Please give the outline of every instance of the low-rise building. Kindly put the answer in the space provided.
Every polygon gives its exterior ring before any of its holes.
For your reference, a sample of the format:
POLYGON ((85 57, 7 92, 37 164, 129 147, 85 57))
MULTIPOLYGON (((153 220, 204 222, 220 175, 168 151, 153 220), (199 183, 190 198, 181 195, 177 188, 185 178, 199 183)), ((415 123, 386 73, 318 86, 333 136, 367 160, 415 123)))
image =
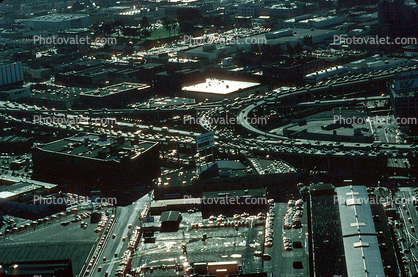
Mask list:
POLYGON ((3 86, 11 84, 16 84, 23 83, 23 79, 22 64, 21 62, 17 62, 15 63, 1 64, 0 67, 0 87, 3 86))
POLYGON ((283 21, 278 23, 280 29, 281 28, 327 28, 343 23, 345 20, 343 16, 335 16, 319 17, 315 17, 312 15, 307 14, 309 15, 305 15, 289 19, 283 21))
POLYGON ((214 79, 208 78, 205 82, 192 85, 188 86, 182 88, 182 94, 186 97, 194 98, 198 101, 203 101, 207 99, 210 101, 219 101, 225 99, 233 99, 237 97, 242 97, 247 96, 251 94, 262 94, 268 90, 268 86, 264 85, 260 83, 239 81, 230 80, 214 79))
POLYGON ((34 104, 39 106, 43 106, 60 109, 68 109, 79 103, 80 97, 80 93, 86 90, 85 88, 73 87, 62 87, 52 86, 45 89, 37 89, 33 88, 32 92, 30 97, 34 104))
POLYGON ((26 27, 33 30, 56 30, 56 31, 69 29, 76 28, 87 28, 90 24, 89 19, 89 15, 83 14, 49 14, 47 15, 41 16, 28 19, 25 20, 26 27))
POLYGON ((32 261, 7 261, 7 263, 3 263, 0 269, 0 275, 7 277, 11 276, 15 277, 38 276, 46 276, 69 277, 74 277, 73 272, 71 260, 67 259, 68 260, 54 260, 32 261))
POLYGON ((305 75, 319 70, 324 68, 326 63, 324 59, 312 57, 300 58, 285 57, 284 61, 277 63, 267 65, 263 67, 263 76, 266 81, 272 81, 276 80, 285 81, 302 81, 304 76, 305 75))
POLYGON ((29 87, 11 86, 6 86, 4 87, 0 87, 0 100, 9 100, 14 101, 23 98, 29 98, 30 96, 30 91, 29 87))
POLYGON ((85 106, 90 108, 97 107, 121 107, 125 105, 128 101, 135 99, 145 98, 150 94, 151 90, 149 85, 133 83, 122 83, 114 85, 96 89, 90 91, 82 92, 80 96, 81 103, 85 106))
POLYGON ((123 202, 134 194, 124 194, 124 191, 128 191, 138 187, 145 188, 150 185, 152 180, 157 177, 160 173, 159 150, 158 143, 143 141, 136 139, 129 139, 122 137, 107 137, 105 133, 100 135, 92 134, 80 135, 56 141, 43 145, 36 146, 33 150, 33 173, 39 178, 47 180, 65 180, 77 184, 80 191, 87 194, 92 190, 100 189, 104 195, 111 195, 118 198, 118 202, 123 202))
POLYGON ((53 197, 56 199, 65 198, 65 197, 57 193, 58 189, 58 185, 31 180, 30 180, 19 182, 11 181, 12 184, 0 187, 0 203, 3 207, 4 213, 14 216, 29 219, 38 219, 58 212, 65 211, 66 207, 66 200, 58 201, 41 201, 41 199, 47 199, 53 197))
POLYGON ((118 71, 118 70, 114 68, 110 68, 103 66, 96 66, 98 67, 89 68, 84 70, 78 71, 68 71, 56 74, 55 78, 55 82, 59 84, 66 85, 77 85, 85 87, 90 87, 99 84, 104 84, 106 80, 110 78, 112 74, 118 71))
POLYGON ((415 117, 418 113, 418 71, 410 71, 406 72, 402 72, 395 76, 394 82, 390 83, 388 87, 389 92, 391 99, 391 101, 395 116, 401 118, 415 117))

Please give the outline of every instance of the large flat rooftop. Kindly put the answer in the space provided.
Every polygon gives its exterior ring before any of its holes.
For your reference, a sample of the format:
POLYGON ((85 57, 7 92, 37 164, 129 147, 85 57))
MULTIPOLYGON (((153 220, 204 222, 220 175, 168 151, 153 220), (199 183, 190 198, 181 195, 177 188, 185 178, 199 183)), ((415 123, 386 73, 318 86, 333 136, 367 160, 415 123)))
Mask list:
POLYGON ((86 14, 48 14, 50 15, 46 15, 32 18, 28 19, 28 21, 48 22, 58 22, 63 21, 74 20, 86 17, 88 17, 88 15, 86 14))
POLYGON ((338 204, 344 245, 347 270, 349 276, 361 276, 364 272, 368 272, 372 276, 385 276, 375 227, 370 205, 368 201, 369 197, 366 186, 346 186, 337 188, 338 204))
POLYGON ((93 134, 88 134, 86 135, 76 136, 69 138, 56 141, 40 147, 44 151, 54 152, 57 153, 82 157, 87 158, 100 159, 106 161, 119 161, 123 157, 129 157, 130 159, 134 158, 154 146, 157 143, 142 141, 138 141, 133 144, 131 140, 112 137, 99 137, 99 135, 93 134))
POLYGON ((102 97, 127 91, 137 89, 137 90, 150 88, 150 86, 145 84, 131 83, 126 82, 118 84, 117 84, 101 88, 97 88, 97 89, 82 93, 84 95, 99 97, 102 97))
POLYGON ((32 89, 32 93, 31 98, 40 99, 59 100, 63 100, 67 99, 67 100, 76 98, 86 89, 77 87, 57 86, 49 86, 45 89, 32 89))
POLYGON ((216 79, 212 78, 206 78, 206 82, 184 87, 181 89, 184 91, 190 91, 207 93, 224 95, 232 93, 237 91, 241 89, 246 89, 254 87, 260 85, 260 83, 250 82, 237 81, 229 80, 216 79))
POLYGON ((19 182, 6 186, 0 187, 0 199, 4 199, 12 197, 31 192, 32 191, 44 188, 49 189, 56 187, 57 185, 46 183, 36 181, 34 182, 30 181, 30 183, 28 182, 19 182))

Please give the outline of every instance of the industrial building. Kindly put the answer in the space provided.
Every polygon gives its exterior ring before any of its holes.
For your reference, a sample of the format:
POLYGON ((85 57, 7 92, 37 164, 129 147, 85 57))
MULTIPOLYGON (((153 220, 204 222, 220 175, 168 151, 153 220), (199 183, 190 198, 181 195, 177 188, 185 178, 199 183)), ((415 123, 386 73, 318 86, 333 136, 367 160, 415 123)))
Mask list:
POLYGON ((93 90, 81 93, 80 98, 82 105, 90 108, 99 107, 121 107, 128 102, 135 99, 141 99, 146 97, 150 95, 151 91, 151 87, 145 84, 129 83, 122 83, 100 88, 98 88, 93 90))
POLYGON ((315 274, 319 276, 331 275, 352 276, 360 276, 366 274, 372 276, 391 276, 395 273, 390 271, 390 267, 384 268, 382 261, 381 252, 382 248, 378 241, 378 234, 375 228, 371 207, 371 202, 365 186, 344 186, 335 188, 330 184, 319 183, 310 186, 311 202, 312 256, 312 264, 315 274))
MULTIPOLYGON (((231 190, 242 191, 246 189, 260 189, 267 188, 272 191, 279 190, 285 190, 293 187, 297 174, 296 169, 284 161, 280 160, 272 160, 256 158, 251 158, 246 161, 247 166, 238 161, 222 160, 208 163, 198 168, 195 173, 182 171, 160 177, 156 180, 155 199, 168 199, 194 197, 202 197, 203 193, 208 192, 216 192, 216 194, 231 190), (276 186, 279 182, 280 186, 276 186)), ((257 191, 254 195, 260 196, 257 191)), ((240 193, 245 194, 245 192, 240 193)))
POLYGON ((86 28, 90 26, 89 15, 83 14, 51 14, 47 15, 36 17, 25 20, 26 28, 34 30, 40 30, 59 31, 69 29, 86 28))
MULTIPOLYGON (((391 99, 392 107, 394 111, 395 116, 401 118, 415 117, 418 113, 418 71, 410 71, 399 74, 397 77, 396 75, 394 82, 388 84, 388 91, 390 95, 391 99)), ((404 124, 406 122, 398 122, 404 124)))
POLYGON ((327 28, 343 23, 345 19, 343 16, 333 16, 319 17, 315 17, 311 14, 307 14, 305 15, 304 15, 289 19, 279 22, 279 28, 327 28))
MULTIPOLYGON (((213 62, 221 56, 230 55, 237 51, 237 47, 231 43, 229 44, 206 44, 202 46, 194 47, 189 49, 183 50, 178 52, 177 56, 180 58, 190 59, 194 59, 196 58, 204 60, 204 61, 213 62)), ((246 24, 246 17, 240 18, 239 16, 237 19, 238 24, 246 24)))
POLYGON ((72 265, 71 260, 67 259, 68 260, 58 260, 36 261, 19 261, 9 262, 1 265, 0 270, 0 275, 6 277, 25 277, 32 276, 55 277, 73 277, 72 265))
POLYGON ((197 58, 214 62, 217 58, 235 53, 239 50, 250 50, 256 43, 260 48, 263 44, 278 45, 285 51, 288 45, 293 47, 298 44, 303 45, 304 41, 307 37, 312 38, 312 44, 317 44, 329 39, 333 38, 334 35, 339 35, 342 30, 326 29, 304 28, 285 28, 279 30, 266 33, 263 33, 251 36, 241 36, 238 38, 222 44, 207 44, 178 52, 178 57, 187 58, 197 58))
POLYGON ((320 81, 334 76, 338 74, 343 74, 347 72, 354 73, 365 73, 375 71, 384 70, 388 70, 400 67, 412 66, 418 62, 410 59, 395 57, 389 57, 385 55, 375 54, 375 55, 361 59, 348 63, 338 66, 331 67, 307 74, 303 78, 304 81, 310 83, 316 83, 320 81))
POLYGON ((29 98, 30 96, 30 88, 28 87, 11 86, 7 86, 5 87, 0 87, 0 100, 7 100, 14 101, 23 98, 29 98))
POLYGON ((17 62, 15 63, 0 65, 0 87, 3 86, 11 84, 23 83, 22 63, 21 62, 17 62))
POLYGON ((244 97, 253 94, 258 95, 263 93, 268 90, 268 86, 253 82, 248 82, 228 80, 207 78, 205 82, 196 84, 191 86, 187 86, 182 88, 182 93, 184 97, 194 98, 198 101, 203 101, 207 99, 210 101, 220 101, 224 99, 233 99, 237 97, 244 97))
POLYGON ((314 276, 347 276, 347 271, 344 253, 343 240, 339 215, 338 203, 334 200, 336 196, 333 185, 329 184, 318 183, 310 186, 311 217, 310 226, 311 234, 310 243, 313 247, 310 247, 310 255, 312 259, 311 265, 314 276))
POLYGON ((326 65, 325 59, 313 57, 296 58, 294 57, 284 57, 284 61, 278 63, 274 63, 263 66, 263 79, 268 82, 275 81, 283 81, 298 82, 303 81, 304 75, 323 69, 326 65))
POLYGON ((200 69, 186 69, 188 68, 179 70, 170 69, 166 71, 162 71, 157 73, 153 76, 152 82, 155 93, 166 96, 181 92, 182 87, 185 86, 191 85, 191 82, 197 82, 204 81, 205 79, 200 69))
POLYGON ((178 231, 178 229, 179 225, 182 220, 182 216, 180 212, 178 211, 165 211, 161 213, 160 221, 161 223, 161 231, 171 232, 178 231))
POLYGON ((32 146, 34 141, 33 138, 30 138, 17 135, 8 133, 4 134, 0 134, 0 151, 3 152, 12 151, 17 154, 21 153, 25 153, 29 152, 32 146))
POLYGON ((376 0, 339 0, 338 3, 338 7, 343 8, 351 8, 357 6, 375 5, 380 1, 376 0))
POLYGON ((375 71, 382 70, 386 70, 401 67, 411 66, 417 63, 417 61, 409 59, 396 57, 390 57, 383 55, 376 54, 370 57, 354 61, 343 65, 348 71, 353 72, 367 72, 375 70, 375 71))
POLYGON ((45 89, 32 89, 32 93, 30 96, 31 101, 35 104, 39 106, 43 106, 60 109, 67 109, 71 108, 79 103, 80 99, 80 93, 87 90, 86 88, 74 87, 70 87, 64 86, 66 87, 56 86, 45 86, 45 89))
POLYGON ((311 73, 308 74, 303 77, 303 81, 307 82, 308 83, 315 83, 327 78, 331 77, 337 74, 341 74, 347 72, 347 68, 343 66, 337 66, 333 67, 324 69, 311 73))
POLYGON ((111 78, 112 74, 116 73, 119 70, 112 68, 108 68, 104 66, 97 66, 92 68, 88 68, 84 70, 78 71, 68 71, 61 73, 56 74, 55 79, 55 83, 63 85, 70 85, 72 86, 77 85, 82 87, 86 87, 93 86, 99 84, 104 85, 106 80, 111 78))
POLYGON ((41 198, 46 199, 50 197, 60 198, 63 196, 55 195, 58 190, 58 185, 31 180, 30 181, 12 182, 11 184, 0 187, 0 206, 2 206, 2 210, 6 213, 10 215, 30 219, 36 219, 59 212, 64 211, 66 208, 65 201, 50 202, 46 201, 34 201, 41 198))
POLYGON ((283 127, 282 131, 284 135, 290 138, 302 138, 314 140, 339 141, 366 142, 373 142, 373 135, 371 131, 368 122, 366 122, 367 114, 364 112, 360 112, 352 108, 350 109, 340 110, 336 109, 332 116, 326 117, 325 116, 319 120, 311 120, 299 121, 297 125, 296 122, 287 125, 283 127), (348 123, 343 120, 353 115, 361 120, 355 123, 348 123), (340 120, 336 120, 337 116, 340 120))
MULTIPOLYGON (((371 276, 389 276, 384 270, 377 235, 371 210, 368 193, 365 186, 344 186, 335 189, 336 193, 339 215, 341 222, 341 229, 343 240, 347 273, 348 276, 360 276, 366 273, 371 276)), ((395 273, 392 271, 390 275, 395 273)))
POLYGON ((418 32, 418 24, 417 20, 418 12, 418 8, 414 1, 394 0, 385 0, 378 3, 378 23, 379 31, 384 35, 391 35, 399 37, 403 36, 414 35, 418 32))
POLYGON ((151 185, 151 180, 157 177, 160 173, 159 159, 158 156, 159 150, 158 143, 143 141, 136 139, 129 139, 122 137, 109 137, 105 134, 98 135, 93 134, 80 135, 56 141, 43 145, 36 146, 33 150, 33 173, 39 178, 57 180, 65 180, 84 185, 78 188, 87 195, 92 190, 100 189, 105 194, 109 194, 121 196, 124 191, 138 187, 146 187, 151 185))
POLYGON ((276 2, 264 7, 261 7, 259 13, 261 16, 265 16, 276 17, 283 19, 289 18, 303 14, 305 11, 303 10, 312 10, 316 9, 317 5, 314 5, 317 3, 302 3, 294 2, 288 1, 290 2, 276 2))

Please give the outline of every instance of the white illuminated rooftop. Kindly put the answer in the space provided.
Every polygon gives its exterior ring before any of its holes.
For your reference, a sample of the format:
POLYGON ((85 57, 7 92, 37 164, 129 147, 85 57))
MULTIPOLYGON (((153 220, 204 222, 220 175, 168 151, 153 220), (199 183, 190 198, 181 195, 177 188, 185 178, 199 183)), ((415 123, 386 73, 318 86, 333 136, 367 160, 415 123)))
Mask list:
POLYGON ((245 89, 253 87, 260 85, 260 83, 250 82, 235 81, 229 80, 224 80, 211 78, 207 78, 205 83, 201 83, 190 86, 184 87, 181 89, 184 91, 192 91, 208 93, 219 94, 228 94, 236 91, 240 89, 245 89))

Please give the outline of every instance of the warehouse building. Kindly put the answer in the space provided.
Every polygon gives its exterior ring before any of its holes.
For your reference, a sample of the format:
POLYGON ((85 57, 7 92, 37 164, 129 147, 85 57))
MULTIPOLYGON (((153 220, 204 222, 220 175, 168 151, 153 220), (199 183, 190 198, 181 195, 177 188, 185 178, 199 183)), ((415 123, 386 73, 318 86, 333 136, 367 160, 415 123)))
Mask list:
POLYGON ((189 86, 183 87, 182 90, 183 96, 196 99, 198 101, 204 101, 207 99, 210 101, 220 101, 224 99, 233 99, 237 97, 244 97, 253 94, 258 95, 264 93, 268 90, 268 86, 264 85, 260 83, 217 79, 207 78, 205 82, 199 83, 189 86))
MULTIPOLYGON (((221 160, 207 163, 198 168, 195 172, 185 171, 176 172, 158 178, 155 181, 154 199, 180 199, 200 197, 206 192, 214 192, 217 198, 219 193, 225 193, 224 196, 231 190, 237 191, 241 198, 249 197, 250 194, 256 197, 263 197, 264 192, 251 189, 262 189, 267 188, 268 191, 282 191, 291 190, 294 186, 297 174, 296 169, 284 161, 280 160, 272 160, 255 158, 251 158, 245 161, 246 165, 238 161, 226 160, 221 160)), ((208 207, 213 208, 210 204, 208 207)), ((230 196, 234 196, 233 192, 230 196)))
POLYGON ((133 189, 142 191, 151 185, 152 180, 160 174, 159 151, 158 143, 143 141, 136 139, 126 139, 122 136, 116 137, 109 137, 105 134, 87 134, 72 137, 37 146, 33 150, 33 169, 35 177, 47 180, 54 180, 58 182, 66 181, 73 184, 77 184, 78 193, 88 194, 92 190, 101 190, 104 195, 111 195, 118 198, 118 203, 123 200, 122 195, 126 198, 138 196, 128 192, 133 189))
POLYGON ((312 234, 310 243, 312 247, 309 247, 311 259, 311 267, 313 272, 313 276, 347 276, 347 271, 344 253, 343 240, 339 215, 338 203, 333 202, 336 195, 333 185, 329 184, 318 183, 310 185, 310 214, 311 212, 310 229, 312 234))
POLYGON ((0 275, 7 277, 11 276, 16 277, 38 276, 49 277, 73 277, 72 266, 71 260, 67 259, 65 260, 58 260, 36 261, 30 261, 8 262, 7 264, 3 264, 0 268, 0 275))
POLYGON ((403 72, 396 75, 394 82, 390 83, 388 87, 389 92, 391 99, 392 106, 396 117, 403 118, 411 117, 415 118, 418 113, 418 71, 409 71, 407 72, 403 72))
POLYGON ((130 83, 124 82, 126 83, 122 83, 101 88, 81 93, 80 98, 83 105, 90 108, 111 107, 122 107, 128 102, 132 100, 137 99, 144 98, 150 95, 151 91, 151 86, 144 84, 130 83))
POLYGON ((89 19, 89 15, 83 14, 49 14, 47 15, 41 16, 28 19, 25 22, 27 28, 34 30, 50 30, 57 31, 69 29, 84 28, 88 28, 90 24, 89 19))
POLYGON ((109 68, 104 66, 95 66, 97 67, 88 68, 84 70, 78 71, 67 71, 60 73, 56 74, 55 79, 55 83, 62 85, 74 86, 74 85, 86 87, 90 87, 96 85, 104 85, 106 80, 110 79, 118 70, 113 68, 109 68))
POLYGON ((58 185, 31 180, 30 181, 14 182, 11 184, 0 187, 0 205, 6 214, 27 219, 36 219, 50 215, 58 212, 65 211, 66 208, 65 201, 50 202, 46 201, 42 201, 39 199, 47 199, 51 197, 58 198, 63 198, 56 193, 58 190, 58 185))
POLYGON ((15 63, 0 65, 0 87, 3 86, 11 84, 23 83, 23 79, 22 66, 21 62, 17 62, 15 63))
POLYGON ((344 248, 347 272, 348 276, 361 276, 366 274, 369 276, 388 276, 384 270, 376 231, 371 210, 368 193, 365 186, 344 186, 336 189, 338 204, 344 248))

